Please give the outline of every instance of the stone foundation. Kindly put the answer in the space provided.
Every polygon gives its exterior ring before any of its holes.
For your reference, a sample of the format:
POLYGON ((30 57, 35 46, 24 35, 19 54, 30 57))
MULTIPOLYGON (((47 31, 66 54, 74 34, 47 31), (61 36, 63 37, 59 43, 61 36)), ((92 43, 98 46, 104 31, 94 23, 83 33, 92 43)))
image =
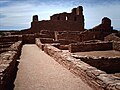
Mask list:
POLYGON ((0 42, 12 42, 10 41, 15 42, 16 42, 20 40, 22 40, 22 35, 10 35, 8 36, 0 37, 0 42))
POLYGON ((108 50, 112 50, 112 42, 99 42, 95 43, 74 43, 69 45, 69 50, 72 54, 74 52, 78 52, 91 51, 101 51, 108 50))
POLYGON ((1 90, 12 90, 14 87, 14 82, 16 75, 17 71, 17 67, 18 63, 17 58, 18 60, 21 52, 22 45, 22 41, 17 41, 19 42, 16 42, 10 46, 10 50, 7 51, 0 54, 0 86, 1 90))
POLYGON ((119 90, 120 88, 120 84, 119 86, 120 81, 119 78, 112 75, 110 75, 103 71, 96 69, 98 68, 93 67, 88 64, 84 62, 79 59, 73 58, 69 52, 64 52, 61 50, 52 46, 49 44, 45 44, 44 49, 44 50, 47 54, 51 56, 59 63, 68 69, 73 73, 80 77, 81 79, 87 83, 95 90, 119 90))
POLYGON ((120 70, 120 64, 119 60, 120 62, 120 57, 97 57, 93 56, 95 57, 83 56, 75 55, 73 54, 72 56, 85 62, 86 63, 90 64, 90 65, 95 67, 108 73, 117 73, 118 72, 119 74, 120 70))

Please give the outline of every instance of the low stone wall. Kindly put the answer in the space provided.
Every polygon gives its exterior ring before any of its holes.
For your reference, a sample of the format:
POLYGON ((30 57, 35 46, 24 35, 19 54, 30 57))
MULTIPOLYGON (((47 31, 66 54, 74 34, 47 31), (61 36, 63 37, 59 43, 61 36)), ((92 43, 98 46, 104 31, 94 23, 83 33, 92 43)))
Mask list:
POLYGON ((19 41, 15 43, 10 46, 10 50, 2 53, 0 55, 0 86, 1 90, 13 90, 15 77, 16 77, 17 69, 18 62, 17 59, 19 58, 21 51, 22 45, 22 41, 19 41))
POLYGON ((71 43, 76 43, 76 41, 72 40, 63 39, 59 39, 58 42, 62 45, 69 45, 71 43))
POLYGON ((62 52, 63 51, 55 47, 50 45, 51 44, 45 44, 44 49, 45 52, 49 55, 53 57, 58 53, 62 52))
POLYGON ((0 45, 0 54, 8 50, 8 48, 15 42, 1 42, 0 45))
POLYGON ((24 45, 25 44, 35 44, 35 38, 41 37, 40 36, 40 34, 25 34, 21 35, 12 35, 8 36, 0 37, 0 43, 3 42, 1 43, 11 42, 12 41, 13 42, 22 41, 24 45))
POLYGON ((120 51, 120 41, 116 42, 113 42, 113 49, 119 51, 120 51))
POLYGON ((68 50, 69 45, 60 45, 58 48, 62 50, 68 50))
POLYGON ((22 35, 10 35, 12 36, 8 36, 0 37, 0 42, 12 42, 10 41, 15 42, 16 42, 20 40, 22 40, 22 35))
POLYGON ((69 45, 69 50, 72 54, 74 52, 78 52, 91 51, 99 51, 110 50, 114 49, 112 47, 112 42, 102 42, 100 43, 74 43, 69 45))
POLYGON ((87 83, 95 90, 120 90, 120 83, 119 85, 120 81, 119 78, 116 77, 108 74, 106 74, 106 72, 96 69, 98 68, 93 67, 88 64, 87 64, 79 59, 77 59, 73 58, 69 52, 65 53, 67 52, 63 52, 57 48, 55 48, 55 47, 48 44, 46 46, 45 44, 44 50, 47 54, 51 56, 58 62, 68 69, 73 73, 80 77, 81 79, 87 83))
POLYGON ((19 52, 22 46, 22 41, 17 41, 19 42, 7 42, 1 43, 0 53, 7 51, 15 50, 19 52))
POLYGON ((22 38, 23 44, 34 44, 35 42, 35 35, 33 34, 24 34, 26 35, 22 35, 22 38))
POLYGON ((36 45, 42 50, 44 50, 44 44, 41 43, 40 38, 36 38, 35 41, 36 45))
POLYGON ((54 43, 54 39, 52 38, 40 38, 41 43, 54 43))
POLYGON ((22 41, 17 41, 19 42, 16 42, 10 46, 10 49, 16 51, 18 56, 18 58, 21 54, 21 49, 23 44, 22 41))
POLYGON ((118 72, 119 74, 120 70, 120 57, 115 57, 117 56, 111 57, 94 57, 96 56, 92 57, 88 56, 83 56, 75 55, 73 54, 72 56, 85 62, 86 63, 90 64, 90 65, 95 67, 108 73, 117 73, 118 72))

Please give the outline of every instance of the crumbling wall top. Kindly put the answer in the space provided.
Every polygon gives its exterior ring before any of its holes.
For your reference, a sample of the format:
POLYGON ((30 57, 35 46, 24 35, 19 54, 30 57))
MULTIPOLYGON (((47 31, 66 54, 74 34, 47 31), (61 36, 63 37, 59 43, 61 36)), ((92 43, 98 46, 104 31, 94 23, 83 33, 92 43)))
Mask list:
POLYGON ((38 20, 38 15, 34 15, 33 18, 33 22, 39 21, 38 20))
POLYGON ((102 24, 109 26, 111 26, 111 21, 108 17, 104 17, 102 20, 102 24))

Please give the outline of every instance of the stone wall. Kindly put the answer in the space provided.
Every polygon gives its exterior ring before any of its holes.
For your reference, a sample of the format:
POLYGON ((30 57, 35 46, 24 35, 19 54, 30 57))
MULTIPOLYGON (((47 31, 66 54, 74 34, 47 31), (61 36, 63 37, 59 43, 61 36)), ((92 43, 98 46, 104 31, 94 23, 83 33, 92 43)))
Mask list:
POLYGON ((10 46, 10 50, 7 51, 0 54, 0 86, 1 90, 13 90, 15 77, 16 77, 17 69, 18 61, 16 60, 20 58, 19 57, 21 52, 22 45, 22 41, 19 41, 15 43, 10 46))
POLYGON ((30 34, 16 35, 12 35, 8 36, 0 37, 0 43, 14 42, 21 41, 22 41, 23 44, 34 44, 35 42, 35 38, 40 37, 40 36, 39 32, 38 34, 34 33, 36 34, 30 34))
POLYGON ((69 50, 72 54, 74 52, 78 52, 91 51, 99 51, 110 50, 114 49, 112 47, 112 42, 101 42, 99 43, 74 43, 69 45, 69 50))
POLYGON ((83 31, 79 32, 81 31, 55 31, 55 40, 66 39, 64 40, 68 40, 71 41, 69 40, 79 42, 91 40, 104 40, 104 37, 108 35, 110 33, 108 32, 94 31, 88 30, 83 31))
POLYGON ((113 49, 119 51, 120 51, 120 41, 116 42, 114 40, 113 45, 113 49))
POLYGON ((67 13, 65 12, 57 14, 55 14, 49 18, 51 19, 49 20, 38 21, 38 16, 36 15, 33 16, 33 21, 31 23, 31 31, 34 32, 40 32, 42 30, 58 31, 64 31, 62 30, 71 31, 84 31, 84 19, 83 10, 82 6, 80 6, 78 7, 73 9, 71 13, 67 13))
POLYGON ((0 54, 3 52, 7 51, 8 49, 9 51, 9 47, 15 42, 1 42, 0 45, 0 54))
POLYGON ((34 44, 35 42, 35 35, 33 34, 24 34, 26 35, 22 35, 23 44, 34 44))
POLYGON ((44 45, 45 44, 41 43, 40 38, 36 38, 35 41, 36 45, 42 50, 44 50, 44 45))
POLYGON ((73 58, 69 52, 65 53, 67 52, 62 52, 62 51, 48 44, 46 46, 45 44, 44 50, 48 55, 52 56, 55 60, 68 69, 73 73, 80 77, 81 77, 82 80, 87 83, 95 90, 119 90, 120 88, 119 82, 120 84, 120 82, 118 78, 114 76, 106 74, 106 72, 96 69, 98 68, 93 67, 88 64, 87 64, 79 59, 77 59, 73 58))
POLYGON ((54 43, 54 39, 52 38, 40 38, 41 43, 54 43))
POLYGON ((99 69, 108 73, 119 73, 120 71, 119 67, 120 69, 120 64, 119 60, 120 62, 120 57, 115 57, 117 56, 111 57, 98 57, 92 56, 94 57, 86 56, 72 55, 74 57, 78 59, 80 59, 86 63, 90 64, 90 65, 95 67, 99 69))
POLYGON ((105 17, 104 17, 101 22, 101 24, 99 24, 99 25, 94 27, 93 30, 96 31, 111 32, 113 31, 113 27, 111 25, 111 20, 109 18, 105 17))
POLYGON ((22 35, 12 35, 8 36, 0 37, 0 42, 16 42, 20 40, 22 40, 22 35))
POLYGON ((120 41, 120 37, 116 36, 116 33, 113 33, 109 35, 104 38, 105 41, 120 41))

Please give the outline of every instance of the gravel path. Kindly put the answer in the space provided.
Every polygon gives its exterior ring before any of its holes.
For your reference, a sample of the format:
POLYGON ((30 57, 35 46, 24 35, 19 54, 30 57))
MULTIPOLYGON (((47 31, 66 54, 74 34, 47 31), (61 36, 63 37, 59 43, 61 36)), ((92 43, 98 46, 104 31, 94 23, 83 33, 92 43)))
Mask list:
POLYGON ((15 82, 15 86, 14 90, 92 90, 92 88, 91 88, 86 84, 78 77, 73 74, 68 70, 59 64, 52 58, 39 49, 36 45, 32 44, 28 44, 30 45, 24 45, 22 51, 22 53, 20 61, 19 68, 15 82))

